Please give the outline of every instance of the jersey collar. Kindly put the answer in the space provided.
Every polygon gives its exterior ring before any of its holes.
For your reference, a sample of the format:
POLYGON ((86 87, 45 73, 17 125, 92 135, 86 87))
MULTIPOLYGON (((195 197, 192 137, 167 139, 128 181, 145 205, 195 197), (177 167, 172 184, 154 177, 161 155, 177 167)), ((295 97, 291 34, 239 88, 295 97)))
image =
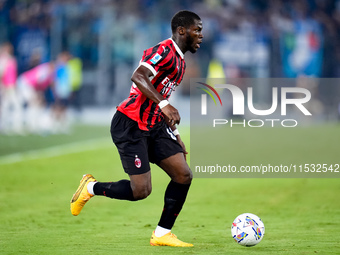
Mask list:
POLYGON ((184 54, 183 53, 174 40, 172 40, 172 38, 168 38, 171 39, 173 43, 177 52, 178 52, 182 59, 184 59, 184 54))

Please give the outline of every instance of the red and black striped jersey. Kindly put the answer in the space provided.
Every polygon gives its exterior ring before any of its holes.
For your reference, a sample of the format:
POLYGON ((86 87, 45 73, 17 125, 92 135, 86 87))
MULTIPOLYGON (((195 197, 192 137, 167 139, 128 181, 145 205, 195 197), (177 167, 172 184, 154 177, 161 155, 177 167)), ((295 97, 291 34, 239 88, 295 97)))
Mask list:
MULTIPOLYGON (((161 42, 155 46, 145 50, 142 58, 139 64, 148 68, 153 74, 150 81, 155 88, 165 99, 169 98, 171 94, 180 83, 182 81, 185 70, 185 66, 184 55, 175 42, 170 38, 161 42)), ((133 83, 131 88, 129 97, 118 106, 117 110, 123 113, 133 120, 137 121, 140 129, 145 130, 150 130, 153 126, 164 118, 162 113, 159 107, 156 103, 149 99, 139 90, 137 86, 133 83)))

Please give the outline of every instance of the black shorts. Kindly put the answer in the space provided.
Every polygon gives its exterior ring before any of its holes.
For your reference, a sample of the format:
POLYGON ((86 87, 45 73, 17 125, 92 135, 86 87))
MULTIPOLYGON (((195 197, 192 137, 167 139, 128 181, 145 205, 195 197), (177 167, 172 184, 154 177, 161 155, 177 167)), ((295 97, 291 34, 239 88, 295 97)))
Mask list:
POLYGON ((150 165, 149 162, 159 164, 160 161, 178 153, 183 152, 181 145, 177 141, 171 130, 164 121, 157 123, 151 131, 146 131, 139 129, 137 122, 131 119, 121 112, 117 111, 113 117, 111 124, 111 136, 113 141, 118 149, 124 170, 127 174, 132 175, 147 173, 150 169, 150 165))

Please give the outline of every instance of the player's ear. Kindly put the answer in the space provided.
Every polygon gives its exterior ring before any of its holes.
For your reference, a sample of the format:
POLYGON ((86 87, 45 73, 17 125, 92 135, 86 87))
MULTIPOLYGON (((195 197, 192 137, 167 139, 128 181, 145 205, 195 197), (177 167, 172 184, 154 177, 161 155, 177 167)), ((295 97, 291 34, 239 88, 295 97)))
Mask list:
POLYGON ((181 26, 180 25, 177 29, 177 30, 179 34, 180 35, 184 35, 185 33, 185 27, 181 26))

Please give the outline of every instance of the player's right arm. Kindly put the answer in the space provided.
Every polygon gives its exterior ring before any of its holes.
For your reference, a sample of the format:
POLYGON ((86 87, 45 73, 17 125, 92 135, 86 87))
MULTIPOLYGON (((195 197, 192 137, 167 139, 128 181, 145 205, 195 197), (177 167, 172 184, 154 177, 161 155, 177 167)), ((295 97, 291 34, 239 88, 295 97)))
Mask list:
MULTIPOLYGON (((142 93, 151 100, 158 104, 163 100, 164 100, 163 96, 156 90, 152 84, 149 79, 149 77, 153 76, 153 75, 152 71, 143 65, 140 65, 134 72, 131 78, 131 79, 142 93)), ((174 107, 169 104, 162 108, 162 110, 163 114, 168 118, 170 126, 171 125, 180 124, 180 116, 178 110, 174 107)))

